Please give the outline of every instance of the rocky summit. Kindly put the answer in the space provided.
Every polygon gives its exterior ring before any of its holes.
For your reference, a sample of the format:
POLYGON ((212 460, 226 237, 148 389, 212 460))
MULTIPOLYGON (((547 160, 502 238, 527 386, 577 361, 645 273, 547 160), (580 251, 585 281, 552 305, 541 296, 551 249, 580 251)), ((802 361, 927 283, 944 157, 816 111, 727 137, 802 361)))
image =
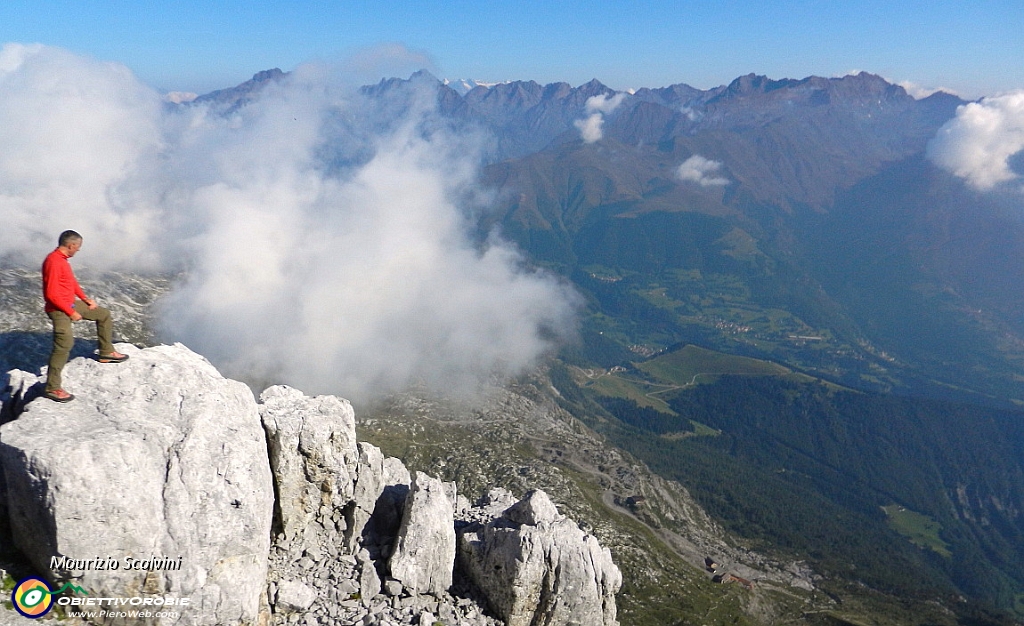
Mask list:
POLYGON ((66 386, 78 399, 61 405, 39 397, 42 377, 15 369, 2 378, 3 425, 0 429, 0 540, 25 556, 25 567, 48 582, 58 607, 69 618, 104 624, 316 624, 617 625, 615 597, 623 579, 607 548, 563 515, 543 491, 534 490, 518 501, 509 491, 492 490, 472 504, 455 486, 422 472, 411 474, 401 461, 356 438, 354 412, 347 400, 331 396, 310 397, 285 385, 268 388, 256 399, 246 385, 223 377, 207 360, 180 344, 142 349, 123 343, 117 348, 131 357, 128 362, 110 366, 85 357, 72 360, 65 369, 66 386))

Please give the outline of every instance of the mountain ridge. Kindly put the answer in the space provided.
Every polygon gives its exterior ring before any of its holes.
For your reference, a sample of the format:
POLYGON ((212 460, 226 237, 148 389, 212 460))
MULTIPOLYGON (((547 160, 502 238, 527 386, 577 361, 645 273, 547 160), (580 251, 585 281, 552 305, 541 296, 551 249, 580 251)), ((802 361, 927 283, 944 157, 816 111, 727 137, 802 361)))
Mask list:
MULTIPOLYGON (((1009 512, 1024 510, 1020 496, 984 471, 1010 465, 1019 430, 995 429, 1008 446, 979 447, 967 455, 973 482, 962 490, 942 471, 924 463, 912 473, 920 491, 884 502, 858 478, 859 461, 825 446, 799 446, 764 425, 791 423, 794 441, 833 437, 815 419, 848 433, 858 417, 838 410, 827 390, 839 384, 889 419, 888 439, 917 438, 948 409, 966 425, 995 407, 1013 417, 1024 403, 1024 303, 1014 287, 1024 282, 1024 223, 1015 197, 981 192, 929 160, 926 147, 965 102, 941 92, 920 100, 875 74, 774 80, 751 73, 710 91, 679 85, 618 93, 594 79, 579 86, 518 81, 459 92, 423 71, 407 79, 388 78, 359 92, 369 106, 386 107, 388 123, 415 112, 424 132, 476 133, 491 140, 478 163, 488 209, 471 214, 481 251, 494 234, 517 243, 525 266, 556 273, 581 294, 580 342, 564 347, 536 387, 587 426, 633 447, 636 456, 690 488, 701 488, 727 522, 750 531, 742 540, 785 546, 797 534, 808 557, 829 565, 847 601, 849 588, 868 584, 874 593, 898 576, 878 554, 852 554, 849 572, 835 565, 829 537, 807 502, 819 502, 830 518, 850 520, 845 529, 864 527, 921 577, 907 602, 935 603, 953 612, 933 623, 1013 623, 1007 616, 972 622, 979 606, 1024 614, 1021 567, 1002 558, 997 547, 1020 536, 1020 517, 993 515, 996 504, 1009 512), (769 378, 744 386, 744 373, 692 376, 666 383, 641 374, 650 363, 686 344, 721 353, 769 361, 816 381, 803 386, 769 378), (886 524, 890 505, 940 524, 919 546, 886 524), (780 502, 795 502, 791 517, 767 515, 755 488, 762 473, 780 502), (628 404, 656 394, 662 408, 690 417, 665 432, 637 426, 666 423, 653 407, 628 404), (717 419, 686 412, 687 397, 719 408, 717 419), (750 401, 741 415, 728 415, 743 397, 750 401), (953 547, 953 561, 929 546, 953 547), (635 377, 629 386, 609 371, 635 377), (972 506, 956 508, 962 492, 972 506), (952 596, 969 597, 967 610, 952 596), (935 498, 913 499, 928 490, 935 498)), ((470 473, 473 465, 417 426, 417 411, 397 411, 382 438, 429 466, 470 473)), ((491 427, 481 422, 466 437, 487 452, 464 455, 481 464, 516 458, 524 438, 485 438, 491 427)), ((289 75, 272 71, 233 94, 219 91, 215 113, 252 105, 260 91, 289 75)), ((874 478, 905 461, 879 438, 874 478)), ((957 451, 955 420, 937 442, 942 454, 957 451)), ((556 465, 561 457, 550 445, 539 454, 556 465)), ((508 461, 528 474, 541 466, 508 461)), ((370 159, 373 153, 346 155, 337 158, 370 159)), ((580 500, 595 500, 592 491, 578 491, 580 500)))

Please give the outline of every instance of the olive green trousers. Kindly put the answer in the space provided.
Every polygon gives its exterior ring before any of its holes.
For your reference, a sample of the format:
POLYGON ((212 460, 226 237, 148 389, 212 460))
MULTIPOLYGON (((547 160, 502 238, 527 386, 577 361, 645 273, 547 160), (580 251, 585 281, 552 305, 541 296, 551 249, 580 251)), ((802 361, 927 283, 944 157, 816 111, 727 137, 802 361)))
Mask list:
MULTIPOLYGON (((52 311, 47 313, 53 325, 53 347, 48 364, 46 392, 62 388, 62 371, 67 362, 74 344, 73 323, 70 317, 62 311, 52 311)), ((112 328, 113 324, 110 311, 102 307, 91 309, 83 302, 77 301, 74 306, 74 310, 80 314, 84 320, 95 321, 99 345, 99 355, 111 354, 114 350, 112 340, 112 328)))

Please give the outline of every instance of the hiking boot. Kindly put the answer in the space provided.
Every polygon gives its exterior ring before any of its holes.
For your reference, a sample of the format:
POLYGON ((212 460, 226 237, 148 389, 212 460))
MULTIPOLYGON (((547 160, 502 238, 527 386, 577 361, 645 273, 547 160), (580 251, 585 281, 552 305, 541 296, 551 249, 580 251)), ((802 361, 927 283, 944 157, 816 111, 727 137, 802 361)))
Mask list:
POLYGON ((129 356, 115 351, 109 354, 105 355, 100 355, 97 360, 101 363, 119 363, 128 360, 129 356))
POLYGON ((47 391, 42 395, 56 402, 63 403, 69 402, 75 398, 75 396, 62 389, 57 389, 53 390, 47 391))

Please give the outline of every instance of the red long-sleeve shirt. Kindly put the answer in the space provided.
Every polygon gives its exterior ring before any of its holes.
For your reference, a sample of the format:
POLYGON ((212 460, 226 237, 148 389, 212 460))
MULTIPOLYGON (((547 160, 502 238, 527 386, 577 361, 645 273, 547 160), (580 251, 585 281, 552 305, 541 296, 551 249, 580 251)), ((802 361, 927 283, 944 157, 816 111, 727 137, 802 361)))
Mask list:
POLYGON ((42 283, 46 312, 61 311, 71 317, 76 296, 83 300, 87 298, 76 279, 66 256, 58 247, 46 257, 42 266, 42 283))

